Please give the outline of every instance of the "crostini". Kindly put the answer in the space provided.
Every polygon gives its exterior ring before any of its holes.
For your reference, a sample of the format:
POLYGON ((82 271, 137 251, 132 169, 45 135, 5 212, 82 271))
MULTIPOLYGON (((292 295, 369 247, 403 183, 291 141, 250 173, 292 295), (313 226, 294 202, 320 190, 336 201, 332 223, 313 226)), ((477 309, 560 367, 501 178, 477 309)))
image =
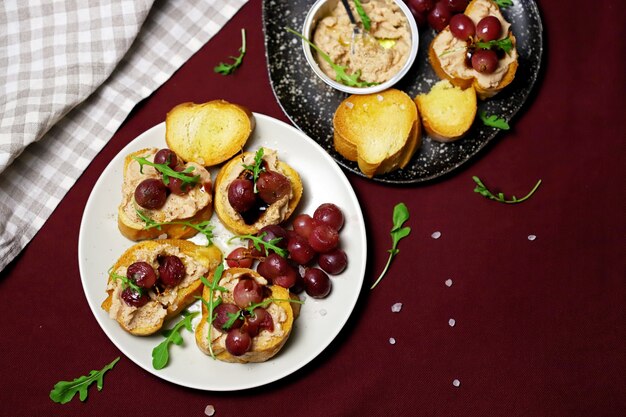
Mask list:
POLYGON ((279 224, 289 218, 294 211, 302 197, 303 187, 299 174, 287 163, 278 159, 277 151, 267 148, 260 148, 255 152, 245 152, 233 158, 222 167, 217 175, 215 183, 215 211, 218 217, 227 229, 236 234, 242 235, 249 234, 255 234, 265 226, 279 224))
POLYGON ((138 242, 124 252, 110 270, 106 291, 108 295, 101 306, 125 331, 138 336, 150 335, 161 329, 166 319, 174 316, 193 303, 202 292, 201 276, 211 276, 222 261, 222 253, 215 245, 199 246, 189 241, 173 239, 138 242))

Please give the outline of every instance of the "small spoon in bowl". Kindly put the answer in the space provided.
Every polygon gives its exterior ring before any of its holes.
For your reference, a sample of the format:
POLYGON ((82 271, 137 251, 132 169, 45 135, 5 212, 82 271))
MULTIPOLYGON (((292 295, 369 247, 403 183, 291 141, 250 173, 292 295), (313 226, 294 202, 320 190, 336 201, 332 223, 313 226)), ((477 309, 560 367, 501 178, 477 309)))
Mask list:
POLYGON ((352 24, 353 28, 352 36, 351 41, 351 54, 354 54, 355 50, 355 38, 361 34, 361 31, 359 27, 353 14, 349 4, 348 5, 348 0, 341 0, 342 3, 347 13, 349 19, 352 24))

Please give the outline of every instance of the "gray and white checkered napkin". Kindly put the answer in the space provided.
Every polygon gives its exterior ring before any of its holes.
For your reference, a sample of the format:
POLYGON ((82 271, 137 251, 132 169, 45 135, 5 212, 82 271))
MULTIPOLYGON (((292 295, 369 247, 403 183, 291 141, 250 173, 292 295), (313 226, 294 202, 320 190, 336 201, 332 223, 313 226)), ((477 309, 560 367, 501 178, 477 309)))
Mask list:
POLYGON ((247 0, 101 0, 96 2, 58 0, 0 1, 0 271, 4 268, 30 241, 86 167, 112 136, 135 105, 154 91, 221 28, 247 0))

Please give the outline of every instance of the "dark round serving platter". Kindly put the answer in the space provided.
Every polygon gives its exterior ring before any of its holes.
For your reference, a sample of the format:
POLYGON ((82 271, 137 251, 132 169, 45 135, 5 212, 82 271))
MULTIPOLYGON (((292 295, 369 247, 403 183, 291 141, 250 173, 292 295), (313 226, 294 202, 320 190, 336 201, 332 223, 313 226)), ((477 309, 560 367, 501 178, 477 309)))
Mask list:
MULTIPOLYGON (((336 108, 348 95, 332 88, 319 79, 306 62, 300 40, 286 31, 285 26, 301 32, 308 9, 313 5, 314 0, 263 0, 263 24, 270 81, 275 95, 280 105, 293 124, 322 146, 340 165, 357 174, 363 176, 356 163, 347 160, 334 150, 332 120, 336 108)), ((538 9, 534 1, 526 0, 514 0, 513 5, 502 9, 503 16, 512 24, 512 31, 516 37, 519 62, 515 80, 495 97, 479 103, 478 110, 501 117, 508 121, 520 110, 526 101, 537 79, 543 54, 543 29, 538 9)), ((502 131, 486 126, 477 117, 471 129, 463 139, 450 143, 439 143, 424 135, 422 145, 406 168, 372 178, 376 181, 397 184, 413 184, 435 179, 454 170, 471 159, 502 131)), ((430 29, 421 29, 418 57, 409 73, 394 87, 404 91, 412 97, 430 90, 431 86, 439 80, 432 70, 427 57, 428 46, 436 33, 430 29)))

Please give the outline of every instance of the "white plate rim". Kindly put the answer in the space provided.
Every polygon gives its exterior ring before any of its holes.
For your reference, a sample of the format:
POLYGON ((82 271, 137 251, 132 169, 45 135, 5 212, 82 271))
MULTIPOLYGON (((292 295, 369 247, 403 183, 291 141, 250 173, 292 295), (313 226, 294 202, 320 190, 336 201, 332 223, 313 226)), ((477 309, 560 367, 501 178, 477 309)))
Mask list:
MULTIPOLYGON (((314 339, 320 342, 314 349, 307 349, 304 356, 297 361, 293 360, 293 353, 288 356, 291 363, 279 364, 287 354, 282 351, 274 358, 262 364, 227 364, 216 361, 214 367, 218 372, 229 367, 245 367, 245 378, 240 382, 221 384, 212 374, 204 381, 186 379, 171 370, 183 367, 186 362, 175 363, 176 355, 183 355, 180 349, 197 349, 192 333, 183 331, 184 346, 170 346, 170 364, 162 370, 156 370, 151 367, 151 358, 137 357, 135 343, 128 344, 129 336, 143 346, 146 339, 128 335, 99 307, 105 295, 106 271, 97 271, 96 276, 103 277, 102 282, 96 283, 89 268, 95 261, 91 260, 95 250, 106 249, 102 256, 108 259, 111 265, 123 251, 135 243, 126 239, 125 247, 120 248, 100 247, 89 237, 94 227, 105 227, 117 229, 116 211, 119 200, 109 198, 113 215, 109 212, 105 219, 92 219, 93 213, 103 209, 94 205, 101 203, 99 193, 103 191, 116 171, 120 177, 124 156, 135 150, 151 146, 165 147, 163 121, 139 135, 125 146, 111 161, 103 171, 94 186, 85 206, 79 232, 78 248, 79 268, 82 286, 90 308, 100 327, 115 346, 126 356, 143 369, 162 379, 186 387, 211 391, 234 391, 262 386, 286 377, 305 366, 325 350, 341 331, 354 310, 364 281, 367 255, 367 241, 363 215, 356 194, 342 170, 319 144, 291 125, 266 115, 253 113, 257 124, 246 149, 252 145, 272 147, 271 138, 259 137, 266 132, 278 131, 297 142, 285 152, 278 149, 280 157, 298 170, 298 163, 302 157, 312 156, 324 162, 323 173, 330 175, 338 182, 335 188, 344 194, 341 198, 350 203, 349 211, 346 215, 346 225, 340 234, 342 243, 348 242, 349 265, 346 271, 333 280, 333 291, 327 299, 317 300, 307 298, 293 333, 284 350, 298 349, 297 340, 290 345, 292 339, 298 338, 297 332, 303 319, 322 320, 326 317, 324 303, 341 303, 341 315, 332 317, 335 321, 326 337, 314 339), (347 297, 338 298, 335 293, 337 285, 348 285, 347 297), (153 137, 162 136, 161 143, 152 143, 153 137), (97 298, 95 288, 100 284, 101 298, 97 298), (310 303, 312 311, 305 314, 310 303), (274 368, 278 368, 274 373, 266 371, 274 368), (350 236, 345 235, 348 226, 350 236), (94 222, 100 222, 99 226, 94 226, 94 222), (347 280, 342 274, 349 274, 347 280), (306 154, 310 150, 314 154, 306 154), (257 372, 258 367, 264 367, 257 372)), ((313 207, 321 202, 328 201, 326 196, 311 196, 307 205, 313 207)), ((152 348, 165 339, 158 333, 154 338, 152 348)), ((301 331, 308 332, 308 327, 305 323, 301 331)), ((303 181, 311 180, 303 174, 303 181)), ((284 142, 284 137, 273 141, 284 142)), ((167 328, 179 320, 174 319, 167 328)), ((312 214, 312 209, 304 211, 312 214)), ((207 361, 213 360, 206 356, 207 361)))

